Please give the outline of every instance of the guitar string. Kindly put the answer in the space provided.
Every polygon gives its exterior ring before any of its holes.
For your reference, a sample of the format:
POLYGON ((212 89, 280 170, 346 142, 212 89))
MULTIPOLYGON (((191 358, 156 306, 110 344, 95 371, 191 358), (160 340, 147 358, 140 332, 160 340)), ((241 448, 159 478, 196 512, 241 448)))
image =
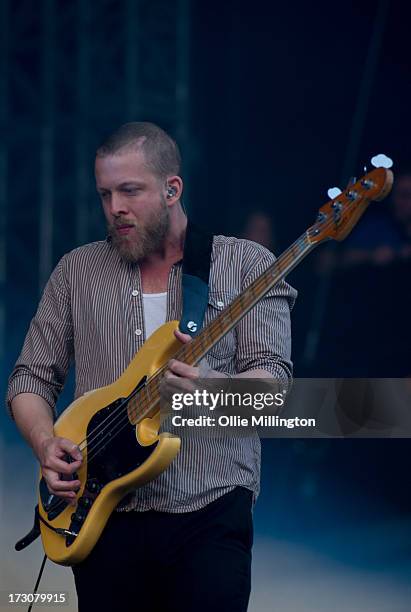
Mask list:
MULTIPOLYGON (((108 439, 114 439, 130 422, 128 412, 121 410, 129 403, 130 399, 126 398, 102 423, 106 423, 105 427, 96 427, 93 433, 98 429, 102 430, 99 436, 110 426, 109 432, 101 439, 94 444, 96 437, 86 439, 80 444, 87 443, 81 450, 87 446, 92 449, 89 454, 87 463, 90 464, 105 446, 108 439)), ((159 379, 159 373, 167 368, 166 363, 150 377, 149 381, 154 381, 155 385, 159 379)), ((63 506, 67 506, 67 502, 62 497, 54 506, 54 510, 58 509, 63 506)), ((256 282, 255 289, 264 279, 264 272, 256 282)), ((144 414, 147 405, 145 400, 142 400, 143 408, 140 412, 144 414)), ((183 345, 174 357, 176 357, 181 353, 187 345, 183 345)), ((145 386, 139 391, 144 393, 145 386)), ((157 400, 154 405, 159 402, 157 400)), ((289 250, 291 253, 291 246, 289 250)), ((240 303, 237 305, 241 307, 240 303)), ((284 257, 284 261, 287 259, 284 257)))
MULTIPOLYGON (((88 445, 92 443, 96 437, 100 435, 114 421, 116 416, 123 412, 123 407, 129 403, 130 398, 125 398, 125 400, 93 430, 87 438, 80 442, 79 447, 84 448, 83 444, 88 445)), ((167 364, 164 364, 145 381, 144 386, 137 392, 140 393, 146 391, 146 395, 150 394, 147 390, 150 383, 155 386, 150 390, 151 394, 157 396, 160 382, 159 378, 162 372, 168 368, 167 364)), ((284 252, 283 256, 285 267, 290 263, 286 259, 294 258, 293 248, 301 241, 303 237, 305 238, 307 234, 304 234, 284 252)), ((145 411, 149 412, 152 408, 151 404, 152 400, 148 397, 148 401, 144 398, 139 403, 140 410, 138 416, 141 416, 145 411)), ((280 258, 277 261, 256 279, 258 281, 254 287, 254 291, 260 291, 260 284, 265 288, 266 284, 264 276, 271 267, 275 267, 280 258)), ((173 357, 175 359, 185 352, 186 347, 191 348, 189 345, 183 345, 173 357)), ((240 308, 240 313, 234 315, 235 319, 241 312, 243 307, 239 302, 236 306, 240 308)), ((210 321, 210 326, 217 320, 210 321)), ((222 311, 219 317, 223 316, 224 311, 222 311)), ((158 403, 158 399, 156 396, 155 403, 158 403)), ((307 244, 306 247, 312 246, 311 244, 307 244)), ((266 289, 268 293, 271 287, 266 289)), ((280 268, 279 273, 283 272, 280 268)), ((142 418, 145 418, 145 413, 142 418)), ((235 326, 238 322, 236 320, 235 326)), ((261 299, 261 295, 258 299, 261 299)))
MULTIPOLYGON (((110 436, 107 434, 105 438, 100 438, 97 445, 93 447, 94 454, 91 452, 88 462, 99 453, 99 447, 104 445, 108 437, 113 438, 112 432, 112 428, 116 419, 120 419, 123 415, 127 417, 125 421, 124 426, 130 423, 129 418, 129 414, 124 412, 123 409, 129 402, 129 398, 126 398, 110 415, 92 431, 90 436, 86 438, 79 444, 79 448, 84 449, 91 444, 95 439, 103 434, 104 430, 110 429, 110 436)), ((287 267, 290 262, 295 258, 295 247, 303 240, 307 251, 306 255, 309 249, 320 243, 311 243, 306 239, 314 233, 314 229, 310 227, 278 258, 276 262, 257 278, 253 290, 258 291, 261 285, 265 286, 266 282, 265 275, 270 268, 277 268, 279 262, 282 264, 278 272, 283 273, 282 266, 287 267)), ((167 368, 167 364, 163 364, 146 382, 140 391, 140 393, 148 388, 148 383, 154 380, 154 394, 157 394, 159 390, 159 375, 167 368)), ((143 399, 139 406, 141 408, 139 417, 143 414, 142 418, 145 418, 145 409, 148 413, 152 408, 151 403, 143 399)), ((173 358, 178 358, 184 351, 187 345, 183 345, 173 358)), ((332 218, 324 225, 323 229, 334 224, 335 222, 332 218)), ((238 305, 241 314, 242 307, 239 301, 238 305)), ((277 279, 273 286, 280 280, 281 279, 277 279)), ((215 319, 209 324, 212 325, 215 319)), ((116 432, 121 431, 123 427, 116 432)), ((223 311, 220 316, 223 316, 223 311)), ((157 399, 154 406, 158 401, 157 399)))
MULTIPOLYGON (((295 245, 305 239, 305 248, 301 251, 300 247, 300 253, 304 251, 304 257, 313 246, 315 246, 315 243, 311 243, 306 240, 308 231, 306 232, 292 245, 286 251, 281 258, 282 262, 287 268, 288 264, 287 259, 291 259, 295 258, 294 253, 294 249, 295 245)), ((234 306, 240 309, 240 313, 234 315, 238 318, 235 324, 236 325, 241 318, 247 313, 264 294, 262 294, 256 299, 258 300, 253 300, 248 304, 246 312, 243 312, 243 307, 240 302, 234 306)), ((153 406, 150 399, 147 407, 147 401, 144 399, 142 399, 139 406, 144 408, 140 410, 139 416, 141 421, 153 408, 153 406)), ((264 278, 264 274, 271 268, 277 267, 280 257, 275 264, 267 269, 260 277, 256 279, 256 283, 253 289, 255 290, 259 290, 262 283, 264 289, 266 286, 266 282, 264 278)), ((158 379, 153 381, 155 386, 153 390, 157 394, 159 390, 159 373, 167 368, 167 363, 158 370, 152 376, 149 380, 158 379)), ((113 438, 113 429, 112 425, 116 419, 121 418, 125 413, 115 415, 115 418, 106 417, 109 421, 105 426, 105 430, 110 425, 110 437, 113 438)), ((123 422, 117 423, 115 425, 120 425, 120 429, 115 432, 115 435, 130 423, 128 416, 129 412, 123 422)), ((89 461, 96 456, 99 452, 99 447, 97 444, 93 449, 94 452, 90 453, 89 461)), ((180 353, 184 351, 184 349, 187 345, 180 348, 180 351, 173 357, 178 357, 180 353)), ((105 444, 107 437, 104 439, 100 440, 100 446, 105 444)), ((123 408, 125 404, 127 404, 129 400, 127 399, 119 408, 119 409, 123 408)), ((91 445, 91 440, 85 440, 86 446, 91 445)), ((281 267, 277 271, 281 273, 287 273, 287 271, 282 270, 281 267)), ((265 292, 266 293, 271 289, 273 285, 267 288, 265 292)), ((159 400, 160 399, 156 398, 154 405, 158 404, 159 400)), ((278 278, 274 284, 276 284, 280 279, 278 278)), ((140 390, 144 392, 144 387, 140 390)), ((113 412, 111 416, 114 416, 114 412, 113 412)), ((188 349, 190 348, 189 344, 188 349)))
MULTIPOLYGON (((91 432, 92 437, 94 433, 94 437, 84 439, 79 445, 82 451, 88 446, 92 446, 92 442, 110 426, 110 435, 106 435, 105 438, 98 440, 88 458, 88 464, 99 454, 102 446, 104 447, 108 438, 112 439, 125 427, 130 423, 128 411, 123 411, 123 408, 128 405, 130 398, 126 398, 104 421, 91 432), (114 425, 117 429, 113 436, 113 422, 117 419, 118 422, 114 425), (97 430, 101 430, 100 434, 96 434, 97 430), (122 416, 127 417, 121 421, 122 416), (103 427, 105 421, 106 425, 103 427), (119 421, 117 417, 120 417, 119 421)), ((315 235, 312 225, 307 231, 295 241, 273 265, 273 268, 278 267, 278 263, 288 265, 288 259, 292 260, 295 256, 294 251, 295 246, 303 239, 306 239, 315 235)), ((144 391, 149 383, 154 380, 153 384, 159 386, 158 380, 161 373, 168 367, 164 364, 146 380, 143 387, 138 393, 144 391)), ((265 282, 264 278, 266 273, 270 268, 269 268, 256 279, 253 290, 257 290, 260 284, 265 282)), ((153 405, 148 405, 144 398, 141 404, 144 408, 139 412, 144 414, 144 410, 149 408, 148 412, 153 409, 153 405)), ((330 219, 323 225, 323 231, 335 223, 335 219, 330 219)), ((318 246, 319 242, 310 243, 308 240, 306 244, 307 251, 304 255, 308 254, 310 247, 318 246)), ((183 345, 172 358, 177 358, 186 349, 187 345, 183 345)), ((217 318, 210 322, 210 326, 217 319, 223 315, 224 310, 217 318)), ((267 293, 280 279, 279 277, 272 286, 267 289, 267 293)), ((155 392, 158 393, 158 388, 155 387, 155 392)), ((257 301, 262 298, 264 294, 262 294, 257 301)), ((240 301, 237 305, 241 308, 240 301)), ((281 268, 277 271, 283 272, 281 268)), ((62 499, 62 503, 67 503, 62 499)), ((154 406, 158 403, 157 399, 154 406)), ((354 186, 350 186, 351 190, 354 186)), ((238 324, 239 320, 234 325, 238 324)), ((360 202, 357 200, 357 204, 360 202)), ((284 275, 288 272, 287 270, 284 275)), ((255 305, 254 303, 251 308, 255 305)))
MULTIPOLYGON (((128 413, 122 409, 129 404, 130 398, 125 398, 125 400, 98 426, 91 432, 95 437, 85 438, 79 445, 82 451, 87 447, 92 447, 92 451, 88 457, 88 465, 97 456, 105 445, 108 439, 112 439, 118 435, 130 422, 128 413), (110 431, 93 446, 93 442, 110 426, 110 431), (99 431, 98 435, 95 431, 99 431), (104 427, 101 426, 106 423, 104 427)), ((276 261, 276 262, 257 278, 254 285, 253 290, 258 291, 261 285, 266 286, 265 275, 271 267, 273 268, 278 267, 279 260, 286 268, 289 262, 295 257, 293 250, 297 244, 308 237, 309 229, 304 234, 297 239, 276 261)), ((155 393, 158 393, 159 382, 160 374, 167 369, 167 364, 164 364, 146 380, 143 387, 136 394, 136 396, 146 390, 147 384, 153 382, 155 386, 155 393)), ((140 417, 147 409, 151 410, 160 401, 156 399, 153 406, 152 402, 143 399, 140 405, 144 407, 140 412, 140 417)), ((186 350, 191 348, 190 345, 183 345, 172 358, 177 358, 186 350)), ((241 302, 234 305, 237 310, 240 309, 240 313, 234 315, 234 318, 241 314, 241 302)), ((68 504, 63 498, 53 507, 58 508, 61 504, 68 504)), ((305 243, 307 251, 316 244, 305 243)), ((281 269, 282 266, 277 270, 280 274, 285 271, 281 269)), ((273 286, 281 279, 279 277, 275 282, 273 286)), ((216 319, 213 319, 210 323, 211 326, 216 319)), ((267 292, 273 287, 267 287, 267 292)), ((263 297, 264 294, 259 297, 257 301, 263 297)), ((223 312, 218 316, 223 316, 223 312)), ((253 308, 252 304, 249 309, 253 308)))
MULTIPOLYGON (((284 253, 277 261, 272 267, 276 267, 281 260, 284 259, 284 262, 291 254, 291 258, 295 257, 294 256, 294 248, 299 242, 303 240, 307 241, 307 237, 310 237, 310 235, 315 235, 315 231, 313 227, 314 226, 310 226, 303 235, 299 237, 284 253)), ((148 385, 153 379, 158 378, 159 374, 167 367, 166 364, 158 369, 150 378, 146 380, 143 388, 149 389, 148 385)), ((324 225, 324 229, 336 222, 335 218, 330 218, 324 225)), ((355 185, 350 185, 346 190, 335 199, 336 200, 342 196, 346 196, 346 192, 350 189, 354 189, 355 185)), ((174 356, 176 359, 180 354, 184 352, 185 347, 183 346, 174 356)), ((123 405, 128 403, 129 398, 125 402, 118 407, 119 412, 125 406, 123 405)), ((306 246, 310 247, 311 246, 315 246, 320 243, 314 243, 306 242, 306 246)), ((360 200, 356 200, 357 207, 361 200, 367 199, 363 196, 361 196, 360 200)), ((105 419, 108 420, 115 415, 115 411, 105 419)), ((258 279, 253 289, 256 289, 259 281, 258 279)), ((83 440, 80 444, 87 443, 87 440, 83 440)), ((264 276, 264 272, 259 279, 262 280, 264 276)), ((104 423, 104 421, 97 427, 101 427, 104 423)), ((364 178, 360 179, 362 185, 364 178)), ((261 299, 264 294, 263 294, 257 299, 261 299)), ((241 317, 234 323, 237 324, 241 317)), ((159 389, 155 389, 155 393, 157 393, 159 389)), ((143 401, 143 405, 146 406, 144 399, 143 401)), ((317 221, 315 225, 318 225, 318 221, 317 221)), ((252 308, 256 302, 250 307, 252 308)), ((221 317, 217 317, 221 321, 221 317)), ((277 282, 281 279, 277 279, 276 283, 277 282)), ((366 192, 362 189, 363 193, 366 192)), ((369 190, 369 187, 365 188, 369 190)), ((307 254, 306 252, 304 256, 307 254)), ((280 272, 281 274, 281 267, 280 272)), ((93 434, 93 432, 90 433, 93 434)))
MULTIPOLYGON (((265 275, 271 267, 274 272, 284 273, 284 269, 280 269, 283 267, 286 268, 291 260, 296 259, 295 254, 295 248, 299 243, 303 242, 305 248, 299 250, 305 257, 313 247, 318 246, 319 242, 310 242, 309 239, 315 237, 315 226, 318 222, 312 226, 311 226, 276 260, 276 262, 257 278, 253 287, 253 291, 259 291, 261 283, 265 286, 266 282, 265 275), (279 270, 274 269, 279 267, 279 270), (280 267, 277 265, 281 263, 280 267)), ((167 364, 163 364, 149 379, 146 380, 144 385, 140 392, 148 389, 148 385, 154 378, 154 389, 153 389, 155 396, 159 391, 159 375, 167 368, 167 364)), ((113 413, 107 417, 108 421, 103 430, 111 427, 117 417, 121 418, 123 413, 122 408, 127 405, 129 400, 127 398, 124 403, 119 406, 117 416, 113 410, 113 413)), ((141 402, 139 406, 141 409, 139 414, 135 412, 136 416, 140 416, 140 422, 153 408, 149 399, 148 404, 144 397, 141 402)), ((255 303, 276 284, 280 279, 279 277, 272 286, 268 288, 266 292, 259 296, 257 300, 248 307, 246 312, 241 316, 244 316, 250 309, 254 307, 255 303)), ((323 226, 323 231, 334 224, 336 220, 332 216, 323 226)), ((178 358, 185 350, 188 345, 184 345, 174 356, 173 358, 178 358)), ((91 453, 89 461, 99 453, 98 446, 94 447, 94 454, 91 453)), ((88 446, 92 440, 85 439, 81 442, 88 446)), ((127 419, 124 425, 117 433, 125 426, 129 423, 129 414, 127 411, 127 419)), ((214 322, 217 318, 221 322, 221 318, 223 315, 224 310, 221 315, 211 322, 210 327, 214 322)), ((233 307, 239 307, 241 312, 242 306, 240 302, 233 307)), ((102 438, 100 446, 105 444, 105 440, 102 438)), ((357 198, 356 202, 357 206, 361 202, 357 198)), ((242 317, 240 316, 234 325, 236 325, 242 317)), ((158 399, 155 400, 154 406, 158 403, 158 399)), ((345 192, 337 197, 345 196, 345 192)), ((285 276, 289 271, 288 269, 284 274, 285 276)), ((354 185, 353 185, 348 188, 353 189, 354 185)), ((361 196, 361 200, 365 200, 365 198, 361 196)), ((99 425, 103 425, 104 421, 99 425)), ((236 318, 237 314, 233 317, 236 318)), ((110 430, 110 436, 112 437, 110 430)))
MULTIPOLYGON (((295 258, 295 247, 299 245, 299 243, 303 242, 303 250, 300 244, 300 252, 308 251, 303 255, 306 256, 311 247, 313 247, 319 244, 318 242, 311 243, 308 238, 315 236, 315 230, 313 226, 311 226, 290 246, 266 272, 271 268, 279 267, 280 275, 283 270, 277 265, 280 263, 284 263, 287 268, 289 258, 295 258)), ((130 398, 126 398, 124 402, 114 411, 101 423, 91 433, 91 437, 94 432, 94 440, 97 435, 101 435, 106 428, 115 420, 117 411, 117 416, 121 416, 122 409, 129 403, 130 398), (96 434, 97 429, 99 429, 101 433, 96 434), (106 420, 107 422, 104 428, 103 426, 106 420)), ((166 369, 167 365, 163 364, 150 378, 146 380, 144 385, 140 392, 144 392, 146 389, 146 397, 149 393, 149 384, 154 378, 154 395, 157 395, 159 391, 159 375, 166 369)), ((143 399, 140 404, 143 408, 139 413, 144 415, 144 411, 146 410, 148 414, 153 407, 150 405, 147 411, 147 403, 145 399, 143 399)), ((253 290, 259 290, 259 284, 264 283, 265 272, 256 280, 253 290)), ((335 223, 335 218, 331 218, 323 225, 323 230, 335 223)), ((174 356, 174 358, 178 358, 186 350, 186 345, 181 347, 174 356)), ((88 445, 93 441, 93 437, 82 441, 79 446, 83 444, 88 445)), ((258 299, 248 306, 247 313, 265 293, 263 293, 258 299)), ((222 312, 220 317, 216 317, 221 323, 222 312)), ((235 324, 236 325, 242 317, 239 317, 235 324)), ((356 200, 357 207, 360 202, 360 200, 356 200)), ((154 406, 158 403, 158 399, 155 400, 154 406)), ((273 286, 277 283, 280 279, 277 279, 273 286)), ((240 307, 240 315, 242 306, 239 303, 240 307)), ((224 334, 215 342, 218 342, 224 334)), ((348 188, 353 189, 353 185, 348 188)), ((151 400, 149 398, 149 404, 151 404, 151 400)), ((341 194, 337 197, 341 198, 341 194)), ((84 445, 81 450, 86 447, 84 445)), ((129 416, 129 411, 126 415, 129 416)), ((363 196, 361 200, 365 199, 363 196)), ((134 413, 138 416, 137 412, 134 413)))

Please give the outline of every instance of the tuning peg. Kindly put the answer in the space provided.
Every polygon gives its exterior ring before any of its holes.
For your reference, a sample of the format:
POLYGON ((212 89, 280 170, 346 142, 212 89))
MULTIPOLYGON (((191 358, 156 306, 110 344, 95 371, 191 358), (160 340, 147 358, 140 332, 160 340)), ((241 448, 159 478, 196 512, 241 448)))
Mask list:
POLYGON ((377 168, 381 167, 386 168, 391 168, 393 165, 393 160, 384 154, 379 154, 373 157, 372 156, 371 162, 374 167, 377 168))
POLYGON ((327 194, 331 200, 339 196, 342 192, 338 187, 333 187, 328 189, 327 194))

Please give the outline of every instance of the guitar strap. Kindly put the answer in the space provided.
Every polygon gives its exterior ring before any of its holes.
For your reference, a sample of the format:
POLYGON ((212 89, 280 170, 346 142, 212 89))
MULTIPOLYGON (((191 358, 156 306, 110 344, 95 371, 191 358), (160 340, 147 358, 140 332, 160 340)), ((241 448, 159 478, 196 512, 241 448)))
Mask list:
POLYGON ((212 234, 196 226, 189 220, 187 226, 183 257, 182 274, 182 300, 183 302, 182 313, 179 326, 180 331, 194 337, 200 330, 202 326, 208 302, 208 297, 210 268, 213 240, 212 234))

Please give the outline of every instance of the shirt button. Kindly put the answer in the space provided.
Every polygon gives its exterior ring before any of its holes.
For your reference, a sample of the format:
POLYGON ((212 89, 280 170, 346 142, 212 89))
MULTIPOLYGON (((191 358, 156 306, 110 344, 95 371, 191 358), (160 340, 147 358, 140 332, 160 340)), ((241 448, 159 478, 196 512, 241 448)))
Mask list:
POLYGON ((138 297, 139 291, 136 289, 134 289, 132 292, 132 296, 136 297, 137 295, 138 297))
POLYGON ((221 301, 218 301, 217 304, 218 307, 223 307, 224 305, 225 304, 221 301))
POLYGON ((140 329, 136 329, 134 333, 136 334, 134 335, 140 336, 142 334, 142 330, 140 329))

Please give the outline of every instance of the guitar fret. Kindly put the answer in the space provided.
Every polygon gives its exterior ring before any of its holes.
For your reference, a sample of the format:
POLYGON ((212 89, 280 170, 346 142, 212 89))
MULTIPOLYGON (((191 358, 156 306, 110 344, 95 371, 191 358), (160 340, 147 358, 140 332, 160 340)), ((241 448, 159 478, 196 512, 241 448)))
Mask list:
POLYGON ((216 324, 218 324, 220 328, 221 331, 224 332, 226 328, 227 324, 227 322, 224 315, 224 317, 218 317, 216 320, 216 324))

